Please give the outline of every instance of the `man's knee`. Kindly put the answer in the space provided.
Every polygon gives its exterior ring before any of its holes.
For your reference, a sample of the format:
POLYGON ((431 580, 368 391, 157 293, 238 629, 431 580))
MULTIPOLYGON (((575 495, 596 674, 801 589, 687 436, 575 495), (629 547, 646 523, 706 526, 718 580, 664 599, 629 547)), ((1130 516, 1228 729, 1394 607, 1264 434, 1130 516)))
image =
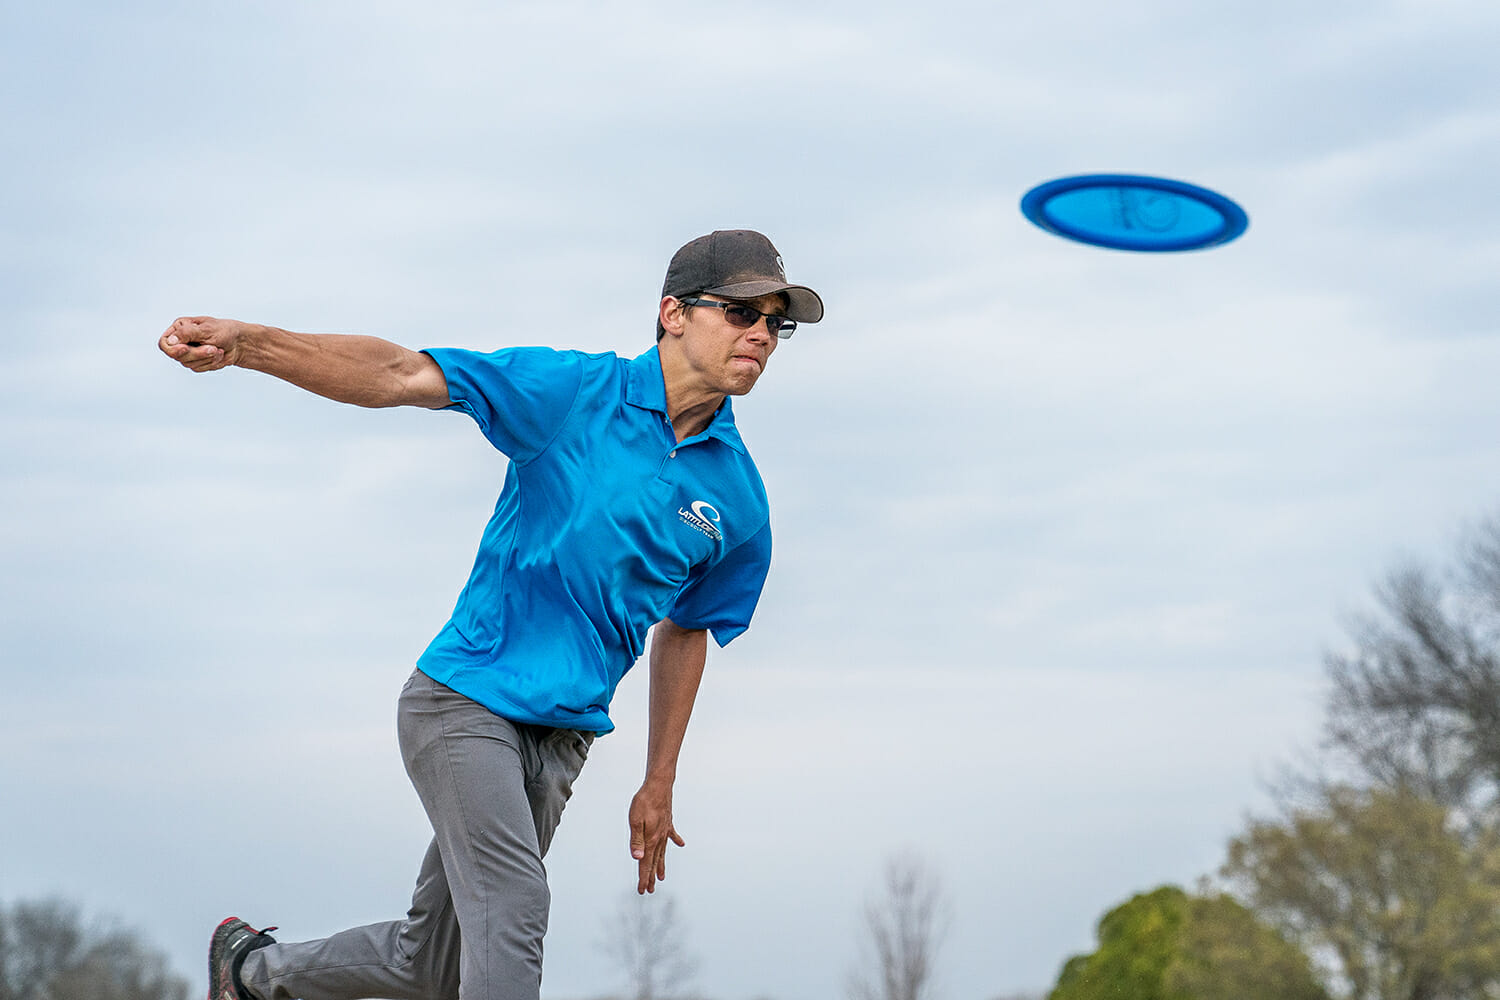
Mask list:
POLYGON ((539 942, 547 927, 552 895, 543 870, 515 885, 508 907, 514 915, 516 925, 528 936, 533 936, 539 942))

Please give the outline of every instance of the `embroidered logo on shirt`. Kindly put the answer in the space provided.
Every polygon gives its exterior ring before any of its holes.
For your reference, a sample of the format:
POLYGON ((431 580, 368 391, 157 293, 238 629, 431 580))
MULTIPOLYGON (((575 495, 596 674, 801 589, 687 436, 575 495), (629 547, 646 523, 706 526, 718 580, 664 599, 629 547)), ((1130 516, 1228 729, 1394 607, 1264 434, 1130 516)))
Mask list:
POLYGON ((714 540, 722 539, 722 535, 717 525, 721 520, 721 516, 717 509, 705 501, 699 500, 692 503, 689 508, 680 508, 678 512, 680 520, 691 527, 714 540))

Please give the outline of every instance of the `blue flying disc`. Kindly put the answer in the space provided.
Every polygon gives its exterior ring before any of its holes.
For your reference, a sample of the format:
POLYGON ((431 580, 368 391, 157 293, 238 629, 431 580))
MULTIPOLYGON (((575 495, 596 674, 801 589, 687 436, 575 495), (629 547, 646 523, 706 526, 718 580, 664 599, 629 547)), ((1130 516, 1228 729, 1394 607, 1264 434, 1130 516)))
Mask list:
POLYGON ((1098 174, 1067 177, 1043 183, 1026 193, 1021 202, 1021 212, 1037 226, 1056 235, 1082 243, 1113 249, 1148 252, 1171 252, 1203 249, 1224 244, 1240 236, 1249 225, 1246 212, 1229 198, 1200 186, 1158 177, 1121 174, 1098 174))

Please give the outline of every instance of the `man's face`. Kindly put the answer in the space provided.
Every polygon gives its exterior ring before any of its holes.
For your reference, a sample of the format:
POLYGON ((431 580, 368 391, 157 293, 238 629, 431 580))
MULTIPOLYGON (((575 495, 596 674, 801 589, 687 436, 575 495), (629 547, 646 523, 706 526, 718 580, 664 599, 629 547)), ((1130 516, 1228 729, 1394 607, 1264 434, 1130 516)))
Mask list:
MULTIPOLYGON (((731 323, 724 310, 713 306, 699 305, 686 310, 683 321, 682 348, 694 371, 717 391, 730 395, 742 395, 749 392, 759 378, 778 343, 778 338, 769 331, 764 317, 758 317, 749 328, 740 328, 731 323)), ((747 300, 731 300, 711 295, 697 296, 708 302, 737 302, 769 315, 784 315, 786 304, 783 294, 777 293, 747 300)))

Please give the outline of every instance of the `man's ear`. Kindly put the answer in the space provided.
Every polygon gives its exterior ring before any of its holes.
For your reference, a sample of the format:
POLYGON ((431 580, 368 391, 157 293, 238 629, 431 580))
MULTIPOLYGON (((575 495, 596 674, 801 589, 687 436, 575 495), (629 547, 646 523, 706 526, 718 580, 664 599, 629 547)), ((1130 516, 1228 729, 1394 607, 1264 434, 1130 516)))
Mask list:
POLYGON ((659 307, 659 322, 667 335, 676 336, 681 336, 684 330, 686 308, 681 301, 672 296, 664 296, 661 300, 659 307))

